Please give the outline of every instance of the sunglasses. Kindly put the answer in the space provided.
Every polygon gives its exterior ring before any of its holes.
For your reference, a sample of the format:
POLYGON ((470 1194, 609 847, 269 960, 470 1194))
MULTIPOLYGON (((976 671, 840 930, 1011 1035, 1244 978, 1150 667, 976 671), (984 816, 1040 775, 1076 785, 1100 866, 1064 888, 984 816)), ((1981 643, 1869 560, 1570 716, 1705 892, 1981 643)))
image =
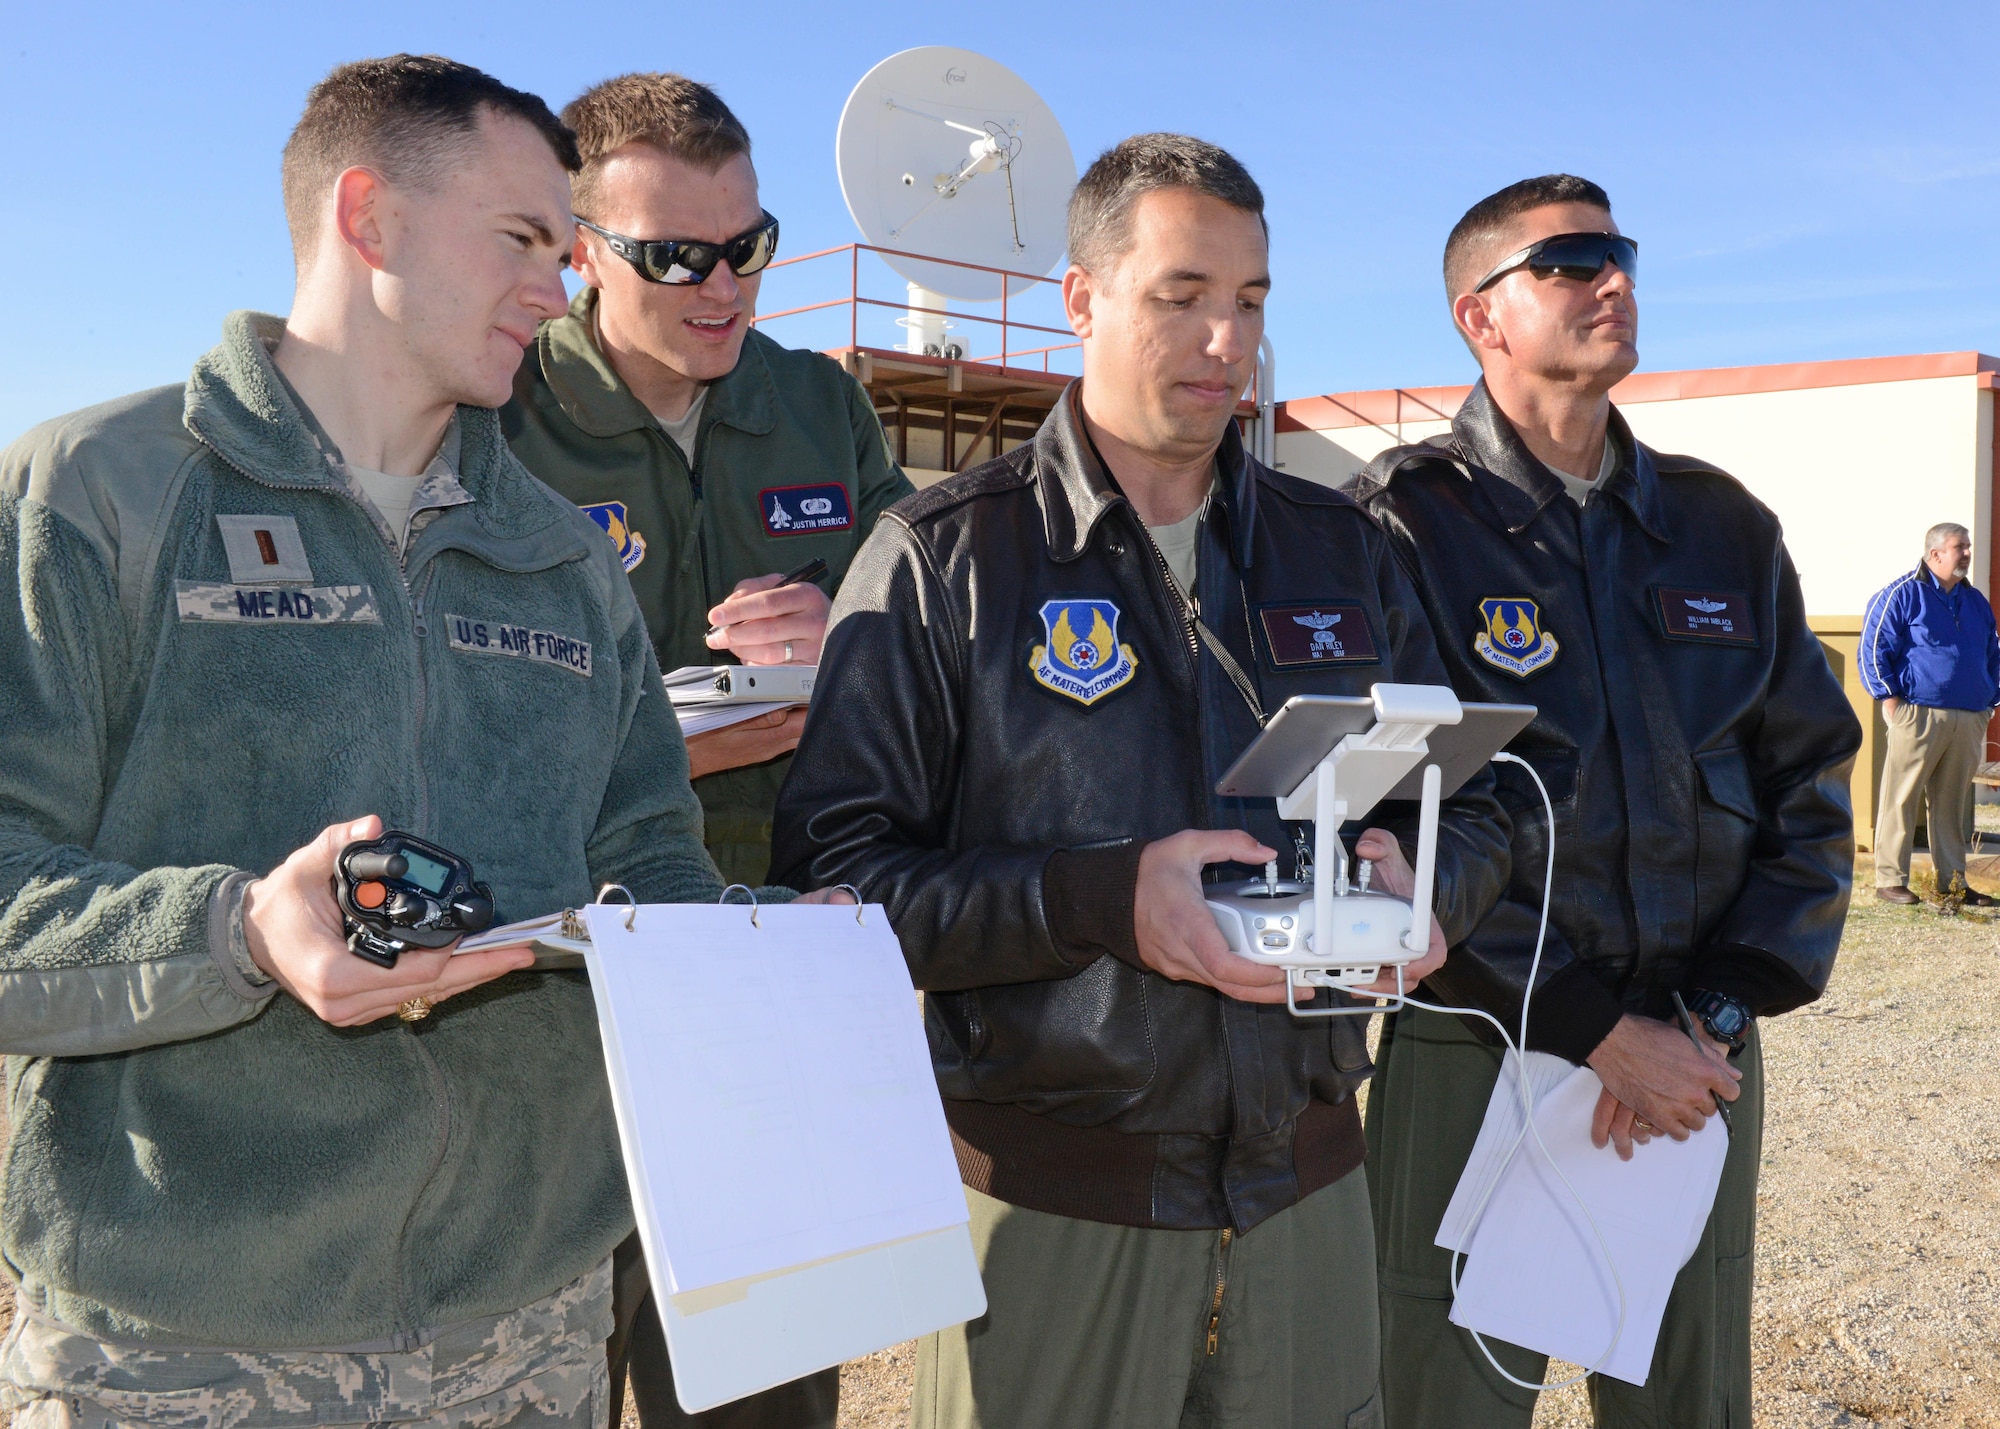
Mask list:
POLYGON ((1554 275, 1586 282, 1598 277, 1608 261, 1614 263, 1635 284, 1637 279, 1637 241, 1623 235, 1597 232, 1581 232, 1556 235, 1544 238, 1501 261, 1482 278, 1472 291, 1481 293, 1509 273, 1524 267, 1539 278, 1554 275))
POLYGON ((576 225, 598 235, 646 281, 668 285, 698 285, 704 283, 718 264, 726 262, 736 276, 749 276, 766 268, 776 255, 780 222, 765 210, 760 225, 720 243, 676 239, 640 240, 618 234, 578 217, 576 225))

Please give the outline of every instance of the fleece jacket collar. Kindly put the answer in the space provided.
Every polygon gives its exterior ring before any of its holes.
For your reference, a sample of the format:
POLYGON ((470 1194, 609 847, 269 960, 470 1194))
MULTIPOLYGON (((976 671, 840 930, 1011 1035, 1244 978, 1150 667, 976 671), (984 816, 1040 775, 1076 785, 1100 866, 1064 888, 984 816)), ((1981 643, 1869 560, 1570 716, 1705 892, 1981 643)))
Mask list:
MULTIPOLYGON (((1081 378, 1068 385, 1034 438, 1034 453, 1049 554, 1058 563, 1081 557, 1099 520, 1113 507, 1129 503, 1104 464, 1085 427, 1079 408, 1081 385, 1081 378)), ((1256 512, 1256 476, 1233 419, 1226 427, 1215 458, 1219 479, 1216 495, 1234 537, 1231 555, 1246 570, 1252 566, 1252 538, 1256 512)))
MULTIPOLYGON (((346 480, 325 457, 309 416, 295 400, 270 355, 285 329, 282 318, 240 310, 226 318, 222 343, 198 361, 188 382, 183 421, 188 430, 236 469, 267 486, 342 491, 346 480)), ((425 543, 477 546, 488 559, 506 568, 533 569, 546 564, 552 552, 541 549, 553 541, 565 550, 576 545, 561 501, 539 487, 511 455, 495 410, 462 405, 456 409, 456 479, 470 501, 448 509, 425 535, 442 539, 425 543), (516 543, 531 549, 503 549, 516 543)))
MULTIPOLYGON (((585 288, 575 297, 566 316, 543 324, 536 339, 544 378, 565 415, 581 430, 596 437, 612 437, 657 426, 656 419, 615 371, 595 341, 597 289, 585 288)), ((747 334, 735 369, 709 384, 702 424, 721 423, 755 436, 774 431, 777 421, 775 383, 760 345, 765 339, 753 329, 747 334)))
MULTIPOLYGON (((1554 499, 1564 493, 1561 482, 1532 454, 1480 379, 1453 418, 1452 439, 1470 462, 1472 477, 1508 531, 1519 534, 1554 499)), ((1604 494, 1624 501, 1648 535, 1667 543, 1673 539, 1659 489, 1658 473, 1650 452, 1633 438, 1629 427, 1615 406, 1610 409, 1607 435, 1625 458, 1603 485, 1604 494)))

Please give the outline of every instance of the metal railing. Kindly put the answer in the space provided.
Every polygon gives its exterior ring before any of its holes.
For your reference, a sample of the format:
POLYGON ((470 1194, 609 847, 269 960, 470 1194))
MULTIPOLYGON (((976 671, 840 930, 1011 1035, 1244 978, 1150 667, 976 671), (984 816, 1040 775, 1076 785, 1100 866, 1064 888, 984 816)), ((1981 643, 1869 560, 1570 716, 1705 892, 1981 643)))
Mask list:
POLYGON ((976 323, 999 328, 997 351, 982 354, 970 351, 955 361, 1012 367, 1018 359, 1040 358, 1040 371, 1050 373, 1050 354, 1081 348, 1081 344, 1068 329, 1020 320, 1010 312, 1015 282, 1061 287, 1059 279, 858 243, 848 244, 774 262, 766 271, 848 255, 848 294, 756 316, 752 323, 760 325, 810 313, 844 307, 849 308, 849 347, 860 347, 861 311, 864 307, 885 309, 909 316, 924 314, 959 323, 976 323), (950 310, 913 305, 908 301, 863 296, 861 256, 864 252, 994 275, 999 281, 999 317, 960 308, 950 310), (1039 346, 1015 347, 1015 333, 1054 335, 1066 340, 1039 346))

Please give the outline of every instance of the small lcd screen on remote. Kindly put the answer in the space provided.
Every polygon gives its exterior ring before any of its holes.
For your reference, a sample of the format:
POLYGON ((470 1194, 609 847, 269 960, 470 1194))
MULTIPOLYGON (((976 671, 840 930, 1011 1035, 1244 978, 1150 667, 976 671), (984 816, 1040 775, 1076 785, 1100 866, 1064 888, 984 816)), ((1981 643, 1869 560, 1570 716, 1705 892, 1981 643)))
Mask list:
POLYGON ((428 892, 436 894, 441 892, 450 875, 450 868, 406 848, 403 852, 408 865, 407 880, 428 892))

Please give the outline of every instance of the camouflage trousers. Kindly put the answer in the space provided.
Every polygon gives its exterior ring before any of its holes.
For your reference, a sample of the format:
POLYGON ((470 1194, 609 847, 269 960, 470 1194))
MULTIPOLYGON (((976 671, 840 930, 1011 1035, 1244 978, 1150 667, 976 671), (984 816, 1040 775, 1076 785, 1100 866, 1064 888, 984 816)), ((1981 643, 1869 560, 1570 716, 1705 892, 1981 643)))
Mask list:
POLYGON ((107 1344, 21 1312, 0 1345, 0 1408, 11 1412, 13 1429, 304 1429, 308 1426, 387 1424, 432 1429, 606 1429, 610 1391, 604 1346, 611 1329, 611 1264, 609 1258, 587 1274, 529 1307, 429 1333, 421 1348, 400 1352, 163 1349, 107 1344))

